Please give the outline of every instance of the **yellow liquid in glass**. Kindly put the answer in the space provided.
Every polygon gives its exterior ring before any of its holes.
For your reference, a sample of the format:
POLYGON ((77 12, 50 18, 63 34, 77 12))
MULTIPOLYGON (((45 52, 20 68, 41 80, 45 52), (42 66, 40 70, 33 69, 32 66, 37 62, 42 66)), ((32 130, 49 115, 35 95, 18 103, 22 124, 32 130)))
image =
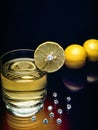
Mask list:
POLYGON ((46 89, 47 83, 47 77, 46 73, 45 73, 41 71, 36 67, 33 59, 27 58, 16 58, 18 59, 11 60, 8 62, 4 64, 3 73, 2 75, 1 73, 1 77, 3 92, 3 98, 9 111, 10 111, 15 114, 15 115, 24 117, 25 116, 29 116, 36 113, 42 109, 43 107, 44 101, 46 97, 47 93, 47 87, 46 89))

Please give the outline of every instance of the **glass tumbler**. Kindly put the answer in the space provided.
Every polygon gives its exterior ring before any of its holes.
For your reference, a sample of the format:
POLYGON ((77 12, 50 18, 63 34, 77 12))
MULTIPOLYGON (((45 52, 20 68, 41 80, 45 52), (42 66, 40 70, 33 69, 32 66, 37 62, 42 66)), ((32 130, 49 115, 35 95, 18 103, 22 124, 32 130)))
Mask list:
POLYGON ((1 55, 0 59, 1 77, 2 90, 3 96, 3 100, 9 113, 13 114, 20 117, 27 117, 33 115, 37 113, 41 110, 43 109, 45 98, 46 100, 47 92, 47 74, 36 67, 34 60, 34 50, 28 49, 16 49, 18 50, 14 50, 4 53, 6 54, 1 55))

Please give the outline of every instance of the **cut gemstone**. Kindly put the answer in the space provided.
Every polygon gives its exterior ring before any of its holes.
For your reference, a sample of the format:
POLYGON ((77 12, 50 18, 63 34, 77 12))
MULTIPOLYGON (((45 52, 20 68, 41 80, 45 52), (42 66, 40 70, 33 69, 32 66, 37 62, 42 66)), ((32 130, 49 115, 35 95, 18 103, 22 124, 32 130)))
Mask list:
POLYGON ((62 123, 62 119, 58 118, 56 121, 56 123, 60 125, 62 123))
POLYGON ((59 109, 58 108, 57 113, 61 115, 63 112, 63 110, 61 109, 59 109))
POLYGON ((55 98, 57 97, 57 93, 55 91, 53 94, 54 99, 55 98))
POLYGON ((71 97, 69 95, 66 99, 67 102, 70 102, 71 101, 71 97))
POLYGON ((70 110, 72 108, 71 104, 67 104, 67 110, 70 110))
POLYGON ((32 118, 32 121, 36 121, 36 116, 32 116, 31 120, 32 118))
POLYGON ((58 99, 55 99, 54 102, 55 105, 59 104, 59 103, 58 99))
POLYGON ((53 106, 48 106, 48 111, 52 111, 53 110, 53 106))
POLYGON ((55 116, 53 112, 50 112, 49 116, 50 118, 54 118, 54 116, 55 116))
POLYGON ((45 118, 43 121, 44 124, 48 124, 48 119, 45 118))

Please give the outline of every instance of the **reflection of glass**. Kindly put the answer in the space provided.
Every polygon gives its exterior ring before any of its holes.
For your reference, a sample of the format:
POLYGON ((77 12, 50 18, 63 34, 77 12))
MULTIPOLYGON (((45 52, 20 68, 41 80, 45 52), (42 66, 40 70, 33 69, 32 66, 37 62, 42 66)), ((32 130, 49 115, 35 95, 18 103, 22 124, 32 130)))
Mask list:
POLYGON ((56 105, 52 103, 54 98, 49 97, 49 98, 47 97, 44 103, 44 109, 35 114, 28 117, 20 117, 12 114, 7 111, 3 116, 4 121, 4 125, 3 130, 50 130, 51 127, 51 130, 65 130, 63 129, 69 130, 70 128, 69 121, 67 119, 66 113, 63 108, 64 107, 61 107, 60 103, 56 105))
POLYGON ((47 93, 46 84, 47 86, 47 78, 46 73, 43 72, 38 69, 35 64, 34 61, 33 57, 34 51, 29 49, 17 49, 19 50, 15 50, 8 52, 1 56, 1 76, 3 95, 3 99, 6 105, 6 108, 12 113, 18 116, 25 117, 26 115, 26 117, 36 113, 42 109, 44 104, 44 101, 46 97, 47 93))
POLYGON ((64 86, 67 86, 65 87, 69 89, 69 90, 74 92, 82 90, 84 88, 86 81, 86 74, 85 67, 78 69, 70 69, 66 67, 64 67, 63 76, 62 78, 64 86))
POLYGON ((10 130, 33 130, 31 129, 35 130, 39 130, 41 126, 42 122, 42 118, 41 120, 42 116, 43 111, 40 112, 35 116, 35 120, 33 120, 34 117, 31 116, 27 117, 21 117, 23 118, 15 116, 8 113, 7 114, 7 124, 6 124, 9 129, 10 130))

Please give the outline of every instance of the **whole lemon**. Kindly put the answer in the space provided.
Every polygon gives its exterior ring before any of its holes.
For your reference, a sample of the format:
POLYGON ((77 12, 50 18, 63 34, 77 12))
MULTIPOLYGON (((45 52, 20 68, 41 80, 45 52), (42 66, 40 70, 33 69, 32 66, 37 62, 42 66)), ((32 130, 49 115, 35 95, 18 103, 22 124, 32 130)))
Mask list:
POLYGON ((96 39, 89 39, 85 41, 83 45, 83 46, 85 49, 87 53, 88 60, 92 62, 94 62, 98 61, 98 40, 96 39))
POLYGON ((64 53, 65 51, 65 65, 70 68, 73 69, 78 69, 84 66, 86 62, 86 57, 87 55, 85 50, 84 47, 78 44, 72 44, 70 45, 66 48, 65 49, 64 53))

